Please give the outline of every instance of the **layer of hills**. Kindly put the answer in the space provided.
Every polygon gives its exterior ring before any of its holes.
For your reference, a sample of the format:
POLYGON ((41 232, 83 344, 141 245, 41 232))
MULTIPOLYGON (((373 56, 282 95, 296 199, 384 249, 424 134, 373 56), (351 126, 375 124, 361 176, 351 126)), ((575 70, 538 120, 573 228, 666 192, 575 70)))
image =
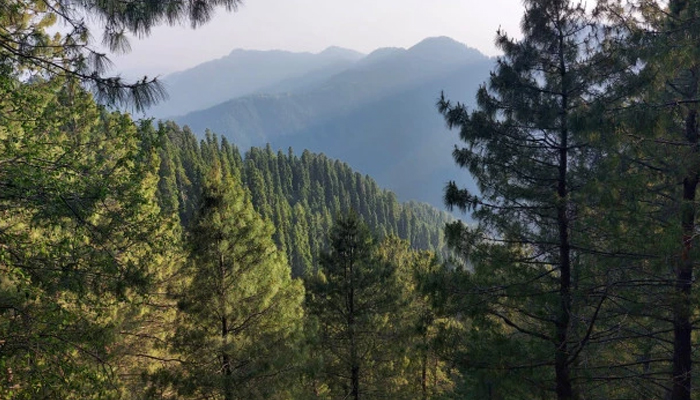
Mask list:
POLYGON ((188 130, 169 122, 160 126, 164 147, 161 153, 160 182, 158 186, 162 209, 167 213, 177 213, 185 229, 190 228, 201 203, 202 184, 208 171, 218 164, 239 178, 249 194, 255 210, 264 218, 274 224, 275 230, 273 237, 279 249, 287 255, 293 276, 298 277, 314 273, 322 250, 326 247, 325 240, 336 217, 351 209, 356 211, 378 237, 396 236, 407 241, 415 249, 432 251, 438 254, 445 252, 442 230, 445 224, 453 220, 449 214, 439 211, 425 203, 409 202, 399 203, 392 192, 382 189, 369 177, 353 171, 347 164, 307 150, 299 154, 272 150, 269 145, 263 148, 253 147, 244 155, 226 140, 208 134, 201 142, 188 130))
POLYGON ((166 78, 166 84, 173 100, 153 110, 155 116, 162 117, 183 113, 174 120, 189 127, 200 136, 208 129, 224 137, 243 149, 268 143, 275 149, 309 150, 342 160, 357 170, 374 178, 381 186, 396 192, 401 200, 425 201, 442 208, 442 188, 449 179, 470 185, 467 172, 457 168, 451 158, 452 149, 458 141, 456 132, 449 132, 434 105, 443 90, 450 99, 470 104, 478 87, 488 76, 494 60, 448 37, 426 39, 410 48, 383 48, 365 56, 347 49, 331 48, 318 54, 271 51, 266 52, 235 50, 228 56, 166 78), (205 108, 216 100, 218 104, 205 108))
POLYGON ((168 99, 149 110, 150 115, 160 118, 171 118, 193 111, 207 108, 235 98, 256 93, 274 93, 292 90, 309 82, 331 76, 352 66, 355 62, 364 57, 361 53, 346 49, 331 47, 320 53, 295 53, 281 50, 263 51, 236 49, 224 57, 206 62, 187 70, 171 74, 164 78, 163 82, 168 93, 168 99))

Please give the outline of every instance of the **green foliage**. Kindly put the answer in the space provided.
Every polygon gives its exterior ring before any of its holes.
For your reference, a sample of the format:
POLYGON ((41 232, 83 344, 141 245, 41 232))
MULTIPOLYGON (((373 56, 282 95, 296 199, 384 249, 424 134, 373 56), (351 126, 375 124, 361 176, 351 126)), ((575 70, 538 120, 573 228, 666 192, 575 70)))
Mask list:
POLYGON ((698 258, 696 238, 697 222, 697 194, 700 172, 698 160, 698 94, 700 57, 697 50, 699 9, 697 2, 685 1, 630 3, 606 1, 603 10, 616 24, 620 37, 619 46, 621 50, 634 54, 644 61, 638 79, 621 82, 617 90, 629 93, 628 105, 611 116, 618 130, 623 136, 621 153, 628 172, 640 186, 619 181, 616 190, 625 199, 633 198, 637 203, 628 206, 638 213, 627 225, 631 228, 627 233, 646 256, 634 266, 637 282, 646 284, 650 290, 628 297, 632 303, 629 307, 645 325, 644 334, 629 339, 646 360, 644 366, 645 390, 654 396, 688 400, 692 397, 692 381, 698 373, 693 373, 693 347, 697 345, 695 318, 697 311, 697 288, 693 280, 698 258), (652 241, 636 232, 633 223, 655 236, 652 241), (655 385, 663 381, 663 391, 655 385), (654 304, 646 309, 643 304, 654 304))
POLYGON ((328 248, 321 254, 319 272, 306 278, 308 315, 307 329, 310 357, 305 373, 314 398, 364 398, 421 399, 448 397, 452 392, 454 387, 453 379, 458 374, 438 354, 437 327, 448 320, 437 317, 427 297, 418 290, 419 280, 439 267, 431 253, 410 249, 408 243, 392 236, 378 242, 357 214, 351 213, 338 218, 330 232, 328 248))
MULTIPOLYGON (((301 157, 254 148, 244 159, 233 145, 210 134, 199 144, 191 134, 164 123, 157 132, 149 123, 134 124, 128 116, 104 111, 78 86, 59 80, 23 83, 4 75, 2 99, 5 113, 0 117, 2 206, 0 302, 2 398, 185 398, 205 395, 224 398, 306 398, 312 394, 320 396, 334 384, 317 379, 324 360, 308 356, 316 351, 321 320, 307 323, 307 342, 301 342, 303 287, 291 278, 287 257, 297 266, 297 275, 313 276, 331 224, 331 213, 356 207, 385 235, 398 232, 428 247, 440 248, 439 223, 448 217, 423 204, 400 205, 392 194, 381 190, 369 178, 352 172, 347 165, 305 151, 301 157), (267 217, 267 222, 254 210, 252 200, 267 217), (247 191, 241 184, 253 183, 247 191)), ((377 289, 382 282, 396 282, 387 296, 386 313, 367 321, 387 328, 380 347, 371 347, 372 387, 393 398, 411 398, 419 393, 420 369, 426 341, 414 341, 417 323, 408 312, 416 284, 407 264, 419 263, 405 243, 390 239, 381 258, 373 245, 372 262, 386 267, 386 273, 378 277, 370 268, 362 283, 377 289)), ((435 358, 431 372, 444 391, 450 388, 441 363, 435 358)))
POLYGON ((283 372, 293 365, 302 318, 303 287, 300 281, 292 280, 284 254, 278 251, 272 239, 273 227, 256 213, 239 183, 215 162, 204 180, 201 206, 190 234, 190 260, 181 275, 189 277, 177 294, 179 313, 175 332, 171 339, 174 352, 181 355, 182 366, 174 383, 180 396, 231 399, 268 398, 283 387, 283 372))
POLYGON ((446 314, 460 317, 457 324, 441 330, 441 339, 452 348, 444 356, 455 359, 464 373, 465 394, 503 398, 566 398, 692 398, 693 355, 697 292, 692 278, 697 260, 696 242, 696 196, 700 173, 697 160, 698 144, 697 3, 684 1, 656 2, 603 1, 590 13, 574 1, 526 1, 522 41, 499 35, 498 43, 505 52, 490 80, 478 93, 478 108, 473 113, 442 98, 439 106, 449 125, 460 129, 460 137, 467 145, 453 153, 456 163, 470 171, 479 185, 479 194, 449 184, 445 201, 473 214, 480 225, 469 228, 457 223, 447 226, 448 240, 458 255, 453 267, 424 282, 446 314), (523 382, 531 383, 530 392, 522 392, 523 382))
POLYGON ((110 398, 119 396, 120 362, 125 355, 117 345, 125 328, 121 313, 128 313, 132 301, 145 298, 157 272, 164 262, 168 231, 173 225, 163 218, 155 200, 156 169, 159 162, 150 131, 136 126, 127 115, 106 112, 95 104, 89 94, 70 82, 60 79, 22 83, 7 75, 0 75, 0 95, 3 111, 0 116, 0 184, 3 189, 0 198, 0 271, 0 324, 1 396, 13 398, 110 398))
POLYGON ((224 6, 230 11, 238 6, 240 0, 217 0, 189 2, 179 0, 147 2, 93 1, 78 2, 62 0, 42 1, 24 1, 12 0, 0 4, 0 65, 7 74, 24 78, 31 76, 49 79, 55 77, 69 77, 92 88, 98 100, 142 110, 165 98, 165 93, 158 81, 146 77, 135 82, 126 82, 117 76, 105 76, 110 63, 108 57, 95 46, 91 38, 92 34, 84 16, 89 15, 101 30, 102 42, 111 52, 124 53, 131 49, 126 34, 148 35, 152 28, 163 23, 173 24, 187 21, 193 28, 209 21, 216 6, 224 6), (56 23, 63 28, 61 33, 49 33, 56 23))
POLYGON ((438 328, 450 323, 450 319, 439 316, 421 287, 427 279, 442 268, 431 252, 412 250, 407 242, 392 235, 380 242, 377 250, 380 260, 394 266, 398 284, 399 298, 396 308, 392 312, 391 324, 394 335, 391 345, 382 351, 386 358, 392 357, 392 364, 378 372, 388 381, 384 384, 384 395, 395 399, 419 399, 440 398, 453 394, 454 382, 460 373, 448 364, 446 356, 437 353, 448 349, 439 343, 438 328))
POLYGON ((610 359, 590 357, 587 352, 614 325, 625 318, 612 312, 619 278, 606 267, 620 260, 605 257, 618 249, 606 232, 597 231, 595 219, 606 213, 616 215, 592 200, 591 191, 604 191, 608 172, 601 169, 600 160, 610 156, 615 141, 601 133, 600 113, 619 104, 614 92, 606 90, 626 71, 627 65, 600 43, 600 26, 578 1, 526 1, 526 11, 522 21, 523 39, 516 40, 499 31, 496 42, 504 52, 488 82, 477 93, 478 108, 470 113, 465 106, 442 99, 437 104, 448 125, 457 129, 465 146, 452 152, 456 163, 470 172, 477 182, 479 194, 460 188, 452 181, 445 189, 446 204, 470 212, 479 225, 470 228, 457 223, 448 228, 463 266, 447 272, 442 290, 450 294, 451 315, 469 315, 464 324, 472 340, 492 345, 490 357, 466 343, 463 367, 475 372, 508 370, 512 373, 487 388, 491 392, 518 397, 514 388, 528 382, 535 393, 553 392, 559 400, 585 396, 598 372, 610 366, 610 359), (591 364, 581 365, 584 357, 591 364))
MULTIPOLYGON (((697 257, 696 194, 700 177, 698 119, 698 3, 686 1, 627 3, 603 0, 593 12, 566 0, 527 0, 521 41, 500 33, 496 41, 504 52, 489 80, 479 91, 476 111, 442 98, 438 106, 448 125, 459 128, 465 147, 454 150, 454 160, 477 180, 479 193, 448 184, 446 203, 472 213, 478 224, 469 227, 422 203, 401 203, 371 179, 322 154, 273 151, 270 145, 241 154, 236 146, 208 131, 202 139, 172 123, 134 123, 128 115, 107 112, 82 88, 87 84, 110 103, 127 102, 141 110, 163 94, 149 79, 130 84, 104 76, 105 58, 91 48, 82 14, 96 16, 110 50, 125 48, 124 33, 147 34, 156 24, 189 21, 194 27, 207 20, 216 5, 235 8, 238 0, 80 3, 13 1, 0 7, 0 398, 131 399, 143 398, 293 399, 354 397, 404 399, 481 398, 650 398, 691 399, 699 296, 693 279, 697 257), (435 255, 445 256, 441 229, 445 224, 452 259, 440 266, 435 255), (58 21, 70 22, 65 36, 45 33, 58 21)), ((373 109, 393 129, 400 120, 373 109)), ((323 128, 348 129, 342 119, 323 128)))
POLYGON ((160 128, 165 140, 165 152, 160 155, 163 160, 172 160, 161 171, 161 199, 171 199, 171 208, 175 206, 173 193, 180 193, 176 206, 184 226, 188 226, 199 201, 197 189, 201 182, 203 172, 215 158, 226 168, 239 176, 250 195, 255 210, 276 226, 274 237, 278 247, 286 252, 292 268, 293 276, 302 276, 311 273, 325 244, 325 238, 333 215, 352 209, 358 212, 372 229, 384 236, 393 234, 407 240, 416 248, 438 252, 444 251, 441 228, 452 217, 426 204, 413 202, 399 204, 392 193, 381 189, 371 178, 352 171, 347 164, 305 151, 298 157, 290 149, 286 154, 281 152, 274 153, 269 146, 264 149, 252 148, 243 158, 235 147, 209 133, 199 145, 193 134, 186 128, 182 130, 171 122, 161 124, 160 128))

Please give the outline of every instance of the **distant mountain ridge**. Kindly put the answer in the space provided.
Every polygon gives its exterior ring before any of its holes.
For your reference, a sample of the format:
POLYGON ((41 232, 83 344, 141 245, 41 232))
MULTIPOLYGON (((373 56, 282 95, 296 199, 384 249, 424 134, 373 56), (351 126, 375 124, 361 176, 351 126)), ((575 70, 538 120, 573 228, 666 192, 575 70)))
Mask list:
MULTIPOLYGON (((470 105, 479 85, 487 79, 494 60, 463 44, 445 37, 427 39, 407 49, 397 48, 379 49, 366 56, 342 65, 332 72, 331 67, 282 80, 254 93, 234 97, 209 108, 191 112, 175 119, 177 123, 188 126, 200 136, 208 129, 226 137, 242 149, 269 143, 276 149, 294 148, 297 152, 306 149, 348 162, 354 168, 375 178, 379 184, 396 192, 401 200, 415 200, 428 202, 442 209, 442 189, 448 180, 457 180, 464 184, 470 184, 467 173, 454 165, 451 154, 458 135, 446 131, 444 122, 434 106, 443 89, 451 99, 470 105)), ((328 54, 346 53, 330 48, 328 54)))
POLYGON ((206 62, 187 70, 174 73, 164 77, 162 81, 168 92, 167 100, 149 110, 149 115, 161 118, 167 118, 185 114, 192 111, 210 107, 233 98, 259 92, 267 92, 275 85, 287 80, 310 75, 322 76, 334 74, 349 67, 365 55, 352 50, 335 47, 331 47, 319 53, 296 53, 279 50, 264 51, 235 49, 227 56, 206 62))

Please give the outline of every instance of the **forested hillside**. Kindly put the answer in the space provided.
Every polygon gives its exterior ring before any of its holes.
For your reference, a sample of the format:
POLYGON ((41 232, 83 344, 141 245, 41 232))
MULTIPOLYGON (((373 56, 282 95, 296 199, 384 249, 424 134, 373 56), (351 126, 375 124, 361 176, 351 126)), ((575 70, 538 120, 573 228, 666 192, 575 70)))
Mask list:
POLYGON ((339 73, 307 85, 299 84, 294 90, 282 92, 273 91, 232 98, 215 106, 186 114, 175 119, 181 125, 186 125, 202 138, 207 128, 244 148, 269 144, 275 149, 305 149, 347 162, 353 169, 372 176, 382 187, 392 190, 402 201, 413 200, 429 203, 438 208, 443 208, 441 191, 447 181, 456 180, 466 184, 472 184, 446 156, 453 148, 455 140, 444 128, 444 122, 433 108, 442 90, 468 104, 474 103, 470 95, 486 77, 495 60, 447 37, 427 38, 408 49, 379 49, 339 73))
POLYGON ((445 251, 441 228, 453 219, 450 215, 427 204, 413 202, 399 203, 393 193, 382 189, 368 176, 354 172, 347 164, 307 150, 296 156, 291 148, 286 152, 273 152, 270 146, 263 148, 252 148, 243 155, 235 145, 210 133, 200 142, 190 130, 181 129, 173 123, 163 123, 161 127, 162 138, 165 142, 162 154, 160 193, 162 199, 168 199, 164 207, 178 214, 186 230, 189 226, 200 203, 202 175, 216 163, 220 163, 241 179, 257 212, 276 227, 274 238, 277 245, 289 258, 294 276, 302 276, 313 271, 325 242, 325 236, 336 217, 351 210, 357 211, 379 238, 394 235, 406 240, 415 248, 440 253, 445 251))
POLYGON ((355 387, 379 396, 409 399, 427 393, 446 393, 454 386, 432 343, 436 320, 425 297, 418 290, 418 277, 438 267, 433 253, 413 250, 395 234, 411 238, 418 247, 442 248, 440 228, 450 217, 422 203, 399 204, 391 193, 380 189, 370 178, 353 172, 347 165, 307 151, 298 156, 254 148, 243 157, 234 146, 210 134, 202 143, 170 122, 157 128, 148 122, 134 123, 128 115, 105 111, 82 88, 60 79, 24 83, 4 75, 4 98, 21 105, 0 117, 4 160, 10 164, 2 170, 2 239, 0 271, 0 397, 8 399, 194 399, 203 398, 244 399, 335 398, 346 392, 347 384, 341 375, 357 370, 355 387), (347 331, 346 315, 354 317, 359 330, 347 331), (352 270, 340 268, 338 262, 353 264, 352 270), (345 296, 352 291, 357 297, 348 304, 345 296))
MULTIPOLYGON (((184 2, 11 1, 0 4, 0 399, 15 400, 54 399, 175 400, 487 399, 492 400, 697 399, 700 298, 698 289, 700 157, 700 1, 600 1, 594 7, 565 0, 526 0, 521 38, 499 31, 496 43, 503 52, 471 106, 443 93, 427 108, 456 133, 451 160, 470 178, 450 180, 439 193, 448 207, 472 216, 469 226, 423 203, 398 203, 396 196, 343 162, 306 149, 274 151, 271 145, 242 152, 231 140, 207 131, 200 136, 171 122, 140 121, 118 110, 128 105, 140 113, 165 96, 158 81, 145 78, 131 83, 105 73, 106 55, 92 47, 86 15, 94 18, 111 53, 129 49, 126 34, 145 35, 162 22, 199 25, 208 21, 217 5, 236 10, 239 0, 184 2)), ((321 125, 325 144, 355 148, 372 160, 403 149, 395 134, 403 129, 401 114, 352 112, 321 125), (356 142, 344 135, 358 134, 351 120, 368 114, 389 132, 356 142)), ((401 54, 423 59, 406 70, 429 73, 434 39, 410 50, 382 50, 368 60, 398 69, 401 54)), ((428 86, 408 84, 411 73, 393 77, 409 86, 365 105, 399 101, 402 94, 427 90, 428 86)), ((404 162, 439 149, 442 143, 417 136, 404 162)), ((440 38, 438 48, 459 52, 454 59, 463 60, 465 47, 440 38)), ((418 183, 416 170, 399 163, 396 174, 418 183)), ((358 87, 355 73, 346 75, 348 87, 358 87)), ((415 116, 422 103, 409 101, 415 116)))

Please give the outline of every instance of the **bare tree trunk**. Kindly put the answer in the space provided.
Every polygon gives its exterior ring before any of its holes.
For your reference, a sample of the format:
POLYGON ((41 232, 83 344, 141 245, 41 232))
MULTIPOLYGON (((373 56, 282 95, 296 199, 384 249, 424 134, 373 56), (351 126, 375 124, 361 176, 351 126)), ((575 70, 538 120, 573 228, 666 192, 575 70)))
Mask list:
MULTIPOLYGON (((222 353, 222 367, 225 378, 230 378, 232 374, 230 355, 224 350, 222 353)), ((226 379, 224 383, 224 400, 233 400, 233 388, 231 385, 230 379, 226 379)), ((227 343, 228 330, 227 321, 224 316, 221 321, 222 323, 222 337, 224 340, 224 347, 227 343)))
POLYGON ((428 400, 427 385, 427 369, 428 359, 427 340, 424 335, 424 352, 422 361, 421 382, 422 396, 422 400, 428 400))

